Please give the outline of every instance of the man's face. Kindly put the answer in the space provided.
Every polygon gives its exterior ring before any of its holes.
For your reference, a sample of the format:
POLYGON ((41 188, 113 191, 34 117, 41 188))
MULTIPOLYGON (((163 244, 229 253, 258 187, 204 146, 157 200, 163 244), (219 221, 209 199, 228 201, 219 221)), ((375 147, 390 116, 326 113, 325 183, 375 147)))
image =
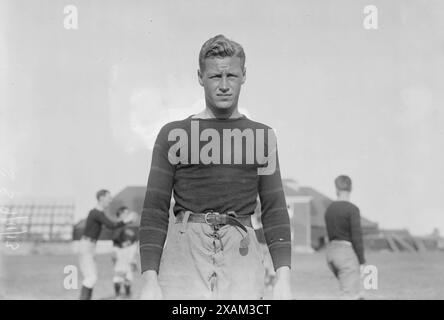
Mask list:
POLYGON ((226 110, 230 109, 234 110, 237 105, 242 84, 245 82, 246 76, 245 70, 242 69, 241 59, 238 57, 229 57, 219 58, 213 57, 205 59, 204 64, 204 70, 199 70, 198 74, 199 78, 199 83, 204 87, 206 103, 215 108, 226 110))
POLYGON ((112 200, 112 196, 111 193, 108 193, 106 194, 100 198, 100 202, 103 207, 106 208, 109 206, 112 200))

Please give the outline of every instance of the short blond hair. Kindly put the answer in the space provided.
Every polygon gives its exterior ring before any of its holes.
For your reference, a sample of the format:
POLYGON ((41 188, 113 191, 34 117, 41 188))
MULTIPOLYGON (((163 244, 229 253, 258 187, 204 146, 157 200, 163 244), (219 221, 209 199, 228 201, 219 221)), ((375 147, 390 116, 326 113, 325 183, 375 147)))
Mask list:
POLYGON ((204 63, 205 59, 213 57, 219 57, 219 58, 236 56, 241 59, 242 70, 245 68, 245 54, 244 50, 242 46, 236 42, 231 40, 224 36, 225 35, 220 34, 206 41, 203 45, 200 51, 199 56, 199 67, 202 72, 205 65, 204 63))

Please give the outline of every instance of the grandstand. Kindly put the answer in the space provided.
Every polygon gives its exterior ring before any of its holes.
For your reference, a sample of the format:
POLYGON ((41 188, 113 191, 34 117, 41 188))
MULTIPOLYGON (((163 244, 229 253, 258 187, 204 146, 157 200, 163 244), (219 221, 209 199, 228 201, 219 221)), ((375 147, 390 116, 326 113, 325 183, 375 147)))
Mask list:
POLYGON ((70 200, 53 200, 41 199, 39 200, 18 200, 1 205, 2 211, 0 218, 0 233, 2 241, 29 242, 68 242, 72 240, 72 232, 74 221, 74 212, 75 208, 74 201, 70 200))

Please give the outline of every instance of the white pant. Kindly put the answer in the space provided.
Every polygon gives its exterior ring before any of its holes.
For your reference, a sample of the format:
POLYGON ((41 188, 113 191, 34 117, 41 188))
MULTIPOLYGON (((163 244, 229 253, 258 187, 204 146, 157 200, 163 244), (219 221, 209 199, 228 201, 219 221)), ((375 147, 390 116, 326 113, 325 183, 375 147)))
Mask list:
POLYGON ((132 265, 135 259, 135 256, 137 252, 138 247, 136 243, 122 248, 114 247, 114 252, 116 260, 114 267, 114 273, 113 282, 118 283, 127 282, 132 282, 133 278, 132 265))
POLYGON ((257 240, 255 232, 251 227, 247 227, 250 242, 247 248, 240 248, 241 241, 244 237, 245 233, 230 225, 226 225, 216 231, 210 226, 204 223, 170 224, 165 246, 161 258, 158 278, 164 299, 171 300, 180 300, 187 299, 191 300, 212 299, 220 300, 235 299, 262 299, 265 291, 265 278, 264 253, 257 240), (219 241, 214 237, 217 233, 219 241))
POLYGON ((95 261, 95 255, 96 243, 86 239, 81 239, 79 245, 79 262, 81 273, 82 271, 83 279, 82 285, 88 288, 93 288, 97 281, 98 277, 97 267, 95 261))
POLYGON ((347 241, 338 241, 334 240, 329 243, 327 247, 327 262, 330 269, 338 280, 340 285, 341 299, 358 299, 362 297, 361 289, 360 268, 359 262, 351 243, 347 241))

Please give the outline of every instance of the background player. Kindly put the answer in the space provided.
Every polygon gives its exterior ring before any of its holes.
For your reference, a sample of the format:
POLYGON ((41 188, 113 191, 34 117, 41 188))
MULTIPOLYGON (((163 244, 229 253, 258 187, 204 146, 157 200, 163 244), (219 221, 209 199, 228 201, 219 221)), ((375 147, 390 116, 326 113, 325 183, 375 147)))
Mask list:
POLYGON ((83 278, 82 286, 80 296, 80 300, 91 300, 93 288, 98 278, 98 273, 94 257, 95 255, 96 243, 100 235, 102 228, 104 225, 108 228, 113 229, 119 228, 132 221, 133 217, 131 216, 127 217, 122 221, 116 221, 112 220, 105 215, 105 209, 107 209, 112 200, 111 194, 108 190, 102 189, 96 193, 97 204, 95 208, 90 211, 87 218, 83 236, 80 241, 79 248, 79 263, 83 278))
MULTIPOLYGON (((131 287, 133 279, 133 274, 135 258, 138 249, 137 242, 137 226, 126 225, 116 230, 113 237, 114 253, 113 259, 114 263, 114 272, 113 281, 116 298, 121 297, 121 291, 124 287, 124 298, 131 298, 131 287)), ((119 208, 116 214, 118 218, 123 219, 127 217, 131 214, 126 206, 119 208)))
POLYGON ((361 224, 361 220, 359 208, 350 201, 350 195, 352 188, 352 183, 351 178, 345 175, 340 175, 335 180, 337 199, 327 209, 325 215, 325 219, 329 241, 327 248, 327 262, 330 269, 339 281, 342 299, 356 299, 361 298, 361 292, 360 265, 365 263, 361 224))

